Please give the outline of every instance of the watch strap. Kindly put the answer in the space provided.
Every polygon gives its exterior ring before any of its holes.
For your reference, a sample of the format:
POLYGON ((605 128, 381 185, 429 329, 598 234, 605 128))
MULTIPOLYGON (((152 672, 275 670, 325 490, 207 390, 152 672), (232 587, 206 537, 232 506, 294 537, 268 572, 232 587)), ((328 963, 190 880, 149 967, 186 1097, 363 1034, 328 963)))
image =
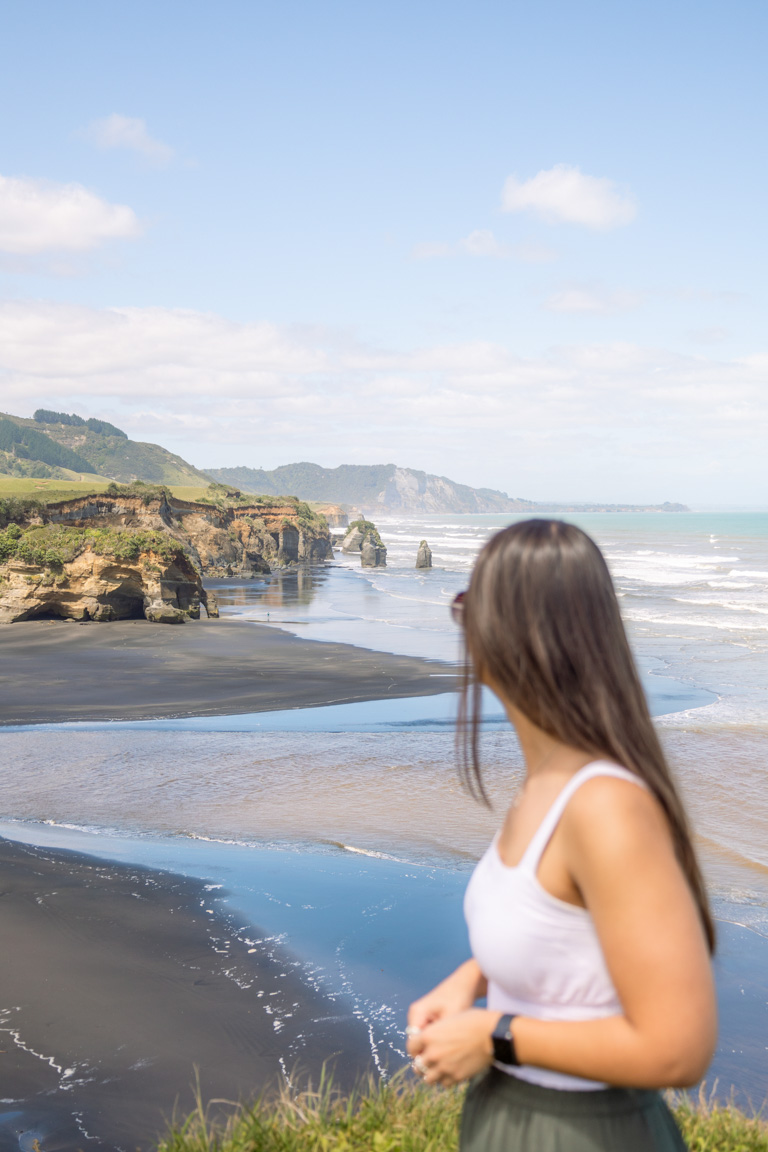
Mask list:
POLYGON ((515 1014, 505 1014, 499 1020, 492 1033, 493 1057, 495 1061, 506 1065, 515 1066, 519 1065, 513 1037, 511 1030, 511 1024, 515 1017, 515 1014))

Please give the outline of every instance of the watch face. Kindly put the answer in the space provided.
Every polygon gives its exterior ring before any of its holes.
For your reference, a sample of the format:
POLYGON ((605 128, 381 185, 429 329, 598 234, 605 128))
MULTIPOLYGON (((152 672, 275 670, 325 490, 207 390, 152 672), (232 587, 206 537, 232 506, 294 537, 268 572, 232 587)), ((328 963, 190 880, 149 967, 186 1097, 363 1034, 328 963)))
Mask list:
POLYGON ((509 1065, 514 1065, 518 1063, 510 1030, 511 1016, 501 1018, 492 1035, 492 1039, 494 1060, 509 1065))
POLYGON ((494 1059, 499 1062, 506 1064, 512 1064, 514 1060, 512 1045, 508 1036, 498 1036, 494 1035, 493 1040, 494 1059))

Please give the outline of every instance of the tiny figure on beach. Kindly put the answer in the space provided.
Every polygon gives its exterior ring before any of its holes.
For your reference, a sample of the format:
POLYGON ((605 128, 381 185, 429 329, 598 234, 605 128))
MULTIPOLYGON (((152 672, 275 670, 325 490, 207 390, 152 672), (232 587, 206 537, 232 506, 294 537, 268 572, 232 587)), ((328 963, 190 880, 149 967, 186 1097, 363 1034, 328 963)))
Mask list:
POLYGON ((659 1089, 694 1085, 703 1076, 714 1052, 717 1026, 713 975, 714 927, 686 815, 653 725, 604 558, 592 540, 574 525, 543 519, 517 523, 496 534, 480 552, 468 589, 455 598, 452 610, 463 632, 467 666, 459 716, 460 760, 465 781, 475 797, 488 802, 478 755, 482 694, 486 686, 501 700, 517 734, 525 762, 525 778, 495 838, 473 873, 464 900, 472 957, 409 1008, 407 1035, 414 1070, 429 1084, 449 1085, 470 1080, 461 1122, 460 1152, 681 1152, 686 1146, 659 1089))

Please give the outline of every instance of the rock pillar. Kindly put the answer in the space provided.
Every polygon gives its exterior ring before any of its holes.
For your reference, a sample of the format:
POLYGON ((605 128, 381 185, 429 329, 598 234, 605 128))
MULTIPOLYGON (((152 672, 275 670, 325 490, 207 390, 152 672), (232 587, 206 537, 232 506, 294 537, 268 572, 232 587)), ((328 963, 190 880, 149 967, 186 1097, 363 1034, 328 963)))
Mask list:
POLYGON ((372 535, 368 535, 364 541, 361 548, 361 566, 366 567, 385 567, 387 550, 383 545, 377 545, 372 535))
POLYGON ((421 540, 417 555, 415 567, 418 569, 432 568, 432 552, 426 540, 421 540))

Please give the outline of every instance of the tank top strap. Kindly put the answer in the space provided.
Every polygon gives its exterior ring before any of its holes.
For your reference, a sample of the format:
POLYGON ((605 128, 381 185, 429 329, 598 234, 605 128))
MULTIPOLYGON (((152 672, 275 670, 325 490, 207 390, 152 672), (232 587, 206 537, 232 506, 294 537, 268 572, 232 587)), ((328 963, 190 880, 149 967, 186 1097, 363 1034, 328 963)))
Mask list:
POLYGON ((538 870, 539 863, 571 797, 587 781, 596 777, 607 776, 626 780, 647 789, 645 782, 635 773, 607 761, 595 761, 586 765, 571 778, 558 795, 533 836, 518 866, 522 869, 534 873, 538 870))

